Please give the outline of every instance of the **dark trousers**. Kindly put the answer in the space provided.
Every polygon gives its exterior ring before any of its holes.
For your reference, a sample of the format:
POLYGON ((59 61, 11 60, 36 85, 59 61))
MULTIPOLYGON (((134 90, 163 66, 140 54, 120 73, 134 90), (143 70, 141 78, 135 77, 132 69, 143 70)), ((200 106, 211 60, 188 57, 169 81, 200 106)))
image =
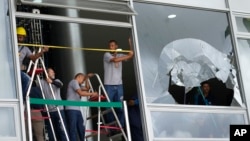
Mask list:
POLYGON ((70 141, 78 141, 77 134, 79 138, 79 141, 84 141, 85 137, 85 128, 83 124, 84 122, 81 112, 78 110, 65 110, 67 118, 69 130, 70 141))
MULTIPOLYGON (((66 135, 64 129, 62 125, 62 122, 59 115, 57 111, 53 112, 50 112, 50 116, 53 126, 54 130, 57 140, 62 141, 67 141, 66 135)), ((46 120, 45 122, 45 126, 46 124, 49 140, 50 141, 54 141, 54 138, 51 126, 50 125, 49 120, 46 120)), ((64 110, 60 110, 60 111, 62 118, 63 121, 66 129, 67 134, 68 133, 67 130, 67 122, 66 122, 64 110)))

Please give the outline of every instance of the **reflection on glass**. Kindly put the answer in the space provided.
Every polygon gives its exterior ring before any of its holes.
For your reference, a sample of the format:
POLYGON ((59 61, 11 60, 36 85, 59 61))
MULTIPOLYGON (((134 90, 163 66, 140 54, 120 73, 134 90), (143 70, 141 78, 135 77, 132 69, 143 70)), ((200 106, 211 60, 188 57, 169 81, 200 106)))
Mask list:
MULTIPOLYGON (((244 89, 245 93, 248 94, 250 91, 250 72, 249 74, 250 66, 250 39, 246 40, 248 39, 239 39, 237 40, 238 48, 238 53, 240 54, 239 57, 239 63, 241 70, 242 76, 245 76, 242 79, 243 81, 244 87, 245 85, 244 89)), ((248 95, 246 95, 246 99, 247 101, 245 102, 250 102, 250 99, 247 97, 248 95)))
POLYGON ((248 18, 236 17, 236 22, 238 31, 241 32, 248 32, 249 34, 250 30, 250 18, 248 18))
POLYGON ((8 0, 4 0, 4 1, 1 0, 0 3, 0 28, 0 40, 1 44, 0 51, 0 65, 1 63, 0 72, 0 91, 1 89, 0 95, 0 99, 15 98, 16 98, 15 91, 15 86, 14 71, 13 58, 12 49, 13 47, 11 43, 10 27, 10 23, 9 21, 10 17, 6 14, 8 11, 8 0))
POLYGON ((242 114, 237 114, 209 113, 205 113, 171 112, 158 112, 155 111, 151 112, 152 117, 152 121, 154 136, 155 137, 160 138, 158 137, 165 138, 229 138, 229 128, 231 124, 244 124, 244 115, 242 114))
POLYGON ((0 137, 15 137, 16 135, 14 115, 14 110, 13 108, 5 107, 0 107, 0 113, 1 117, 0 124, 0 137))
POLYGON ((141 59, 143 77, 144 81, 144 86, 148 103, 183 104, 193 104, 187 101, 192 98, 189 93, 198 88, 203 81, 207 80, 211 83, 212 91, 212 95, 214 95, 215 99, 214 105, 221 105, 225 106, 234 105, 242 105, 242 102, 238 85, 233 53, 229 27, 226 13, 196 10, 194 9, 179 8, 160 5, 147 4, 139 3, 135 3, 135 9, 138 13, 136 20, 138 34, 140 55, 141 59), (168 15, 174 13, 177 17, 169 20, 168 15), (215 20, 219 24, 213 24, 215 20))

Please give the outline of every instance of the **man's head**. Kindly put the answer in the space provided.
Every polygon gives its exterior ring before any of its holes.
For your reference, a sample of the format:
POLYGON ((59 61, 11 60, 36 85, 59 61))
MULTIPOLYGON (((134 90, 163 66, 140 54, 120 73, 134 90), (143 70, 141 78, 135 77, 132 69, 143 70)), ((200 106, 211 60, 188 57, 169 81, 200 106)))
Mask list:
POLYGON ((47 70, 48 76, 50 79, 55 79, 55 73, 53 69, 52 68, 48 68, 47 70))
POLYGON ((116 50, 118 48, 118 44, 116 40, 110 40, 109 43, 109 49, 114 50, 116 50))
POLYGON ((210 85, 208 81, 205 81, 201 83, 202 90, 204 94, 209 94, 210 92, 210 85))
POLYGON ((83 84, 85 80, 85 75, 82 73, 77 73, 75 76, 75 78, 78 82, 79 84, 83 84))
POLYGON ((19 43, 23 43, 27 34, 25 28, 23 27, 17 27, 16 31, 17 29, 17 38, 19 43))

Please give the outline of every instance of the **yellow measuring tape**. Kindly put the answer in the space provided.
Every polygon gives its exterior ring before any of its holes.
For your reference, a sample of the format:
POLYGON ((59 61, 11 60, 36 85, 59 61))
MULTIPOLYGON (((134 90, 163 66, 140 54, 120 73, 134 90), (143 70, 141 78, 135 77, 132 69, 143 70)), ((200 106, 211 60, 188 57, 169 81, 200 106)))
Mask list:
POLYGON ((130 52, 130 50, 125 50, 119 49, 115 50, 105 49, 89 48, 78 48, 74 47, 60 46, 44 45, 35 44, 19 43, 17 44, 21 46, 25 46, 40 47, 45 47, 52 48, 65 49, 80 50, 96 51, 101 51, 108 52, 112 51, 119 52, 130 52))

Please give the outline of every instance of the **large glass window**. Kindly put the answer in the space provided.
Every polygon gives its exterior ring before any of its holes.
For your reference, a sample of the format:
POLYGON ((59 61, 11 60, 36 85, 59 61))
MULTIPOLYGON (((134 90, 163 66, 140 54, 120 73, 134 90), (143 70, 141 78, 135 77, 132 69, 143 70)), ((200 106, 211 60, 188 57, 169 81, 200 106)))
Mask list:
POLYGON ((227 14, 225 13, 201 10, 173 7, 152 4, 134 3, 135 9, 138 13, 136 17, 136 21, 138 33, 139 47, 145 92, 147 103, 178 104, 199 104, 200 100, 204 106, 208 104, 225 106, 234 105, 242 105, 241 97, 237 79, 237 75, 233 49, 232 46, 227 14), (208 81, 209 85, 210 85, 209 96, 205 95, 206 90, 201 87, 202 82, 208 81))
POLYGON ((2 1, 0 1, 0 25, 1 23, 0 30, 0 40, 1 44, 0 51, 0 65, 1 63, 0 72, 0 77, 1 75, 0 84, 0 91, 1 89, 0 95, 0 99, 7 99, 16 98, 16 94, 14 74, 13 56, 12 49, 13 47, 11 43, 10 27, 10 23, 9 19, 10 19, 8 12, 8 1, 6 0, 2 1))

